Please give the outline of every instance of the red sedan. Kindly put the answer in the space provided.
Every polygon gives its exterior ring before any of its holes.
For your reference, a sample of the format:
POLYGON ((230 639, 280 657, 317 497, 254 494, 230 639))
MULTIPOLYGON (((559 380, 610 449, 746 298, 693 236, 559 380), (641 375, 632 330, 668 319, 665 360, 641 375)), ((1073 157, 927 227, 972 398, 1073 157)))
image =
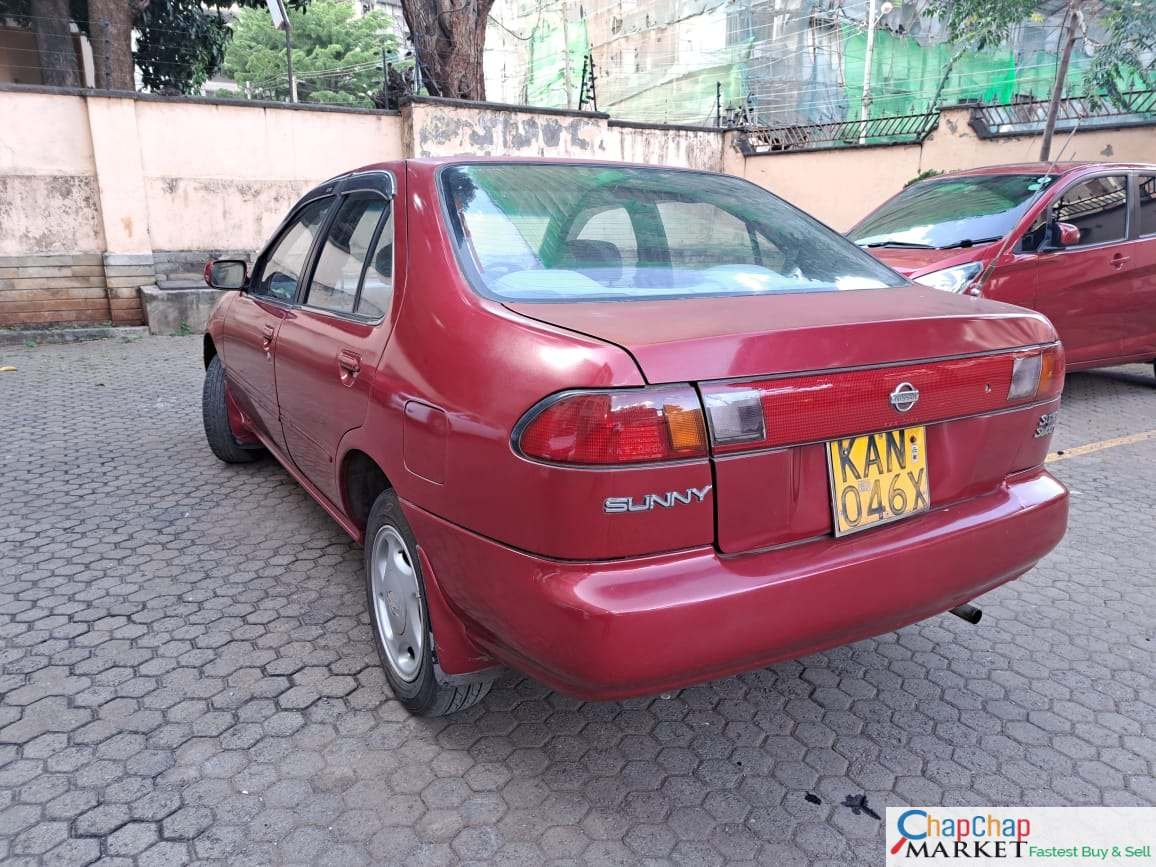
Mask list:
POLYGON ((296 205, 254 264, 219 259, 205 268, 210 284, 225 290, 205 335, 204 429, 217 457, 235 463, 270 452, 364 549, 369 616, 386 675, 399 700, 415 714, 452 713, 484 696, 497 665, 510 665, 572 695, 602 699, 654 693, 755 668, 881 633, 956 607, 1028 570, 1057 544, 1067 527, 1068 493, 1043 469, 1064 377, 1063 353, 1048 320, 1037 313, 964 295, 915 288, 851 243, 760 188, 726 175, 618 164, 445 160, 390 163, 361 169, 318 186, 296 205))
POLYGON ((1049 316, 1063 341, 1068 370, 1156 360, 1156 165, 1113 163, 1031 163, 979 168, 914 183, 875 210, 848 233, 850 238, 914 281, 950 292, 963 292, 1033 308, 1049 316))

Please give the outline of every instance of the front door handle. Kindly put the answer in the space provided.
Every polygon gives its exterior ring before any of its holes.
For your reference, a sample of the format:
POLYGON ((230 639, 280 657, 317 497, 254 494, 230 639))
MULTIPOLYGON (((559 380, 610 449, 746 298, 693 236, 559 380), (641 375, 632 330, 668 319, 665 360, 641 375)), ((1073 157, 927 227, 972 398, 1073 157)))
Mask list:
POLYGON ((340 377, 343 384, 347 386, 351 386, 359 373, 361 368, 360 359, 357 354, 348 350, 343 350, 338 353, 337 360, 340 372, 340 377))
POLYGON ((272 344, 276 334, 276 328, 271 324, 266 323, 263 327, 262 332, 262 347, 268 358, 271 358, 271 352, 272 344))
POLYGON ((1130 257, 1119 254, 1115 254, 1110 261, 1111 268, 1119 269, 1123 268, 1130 260, 1130 257))

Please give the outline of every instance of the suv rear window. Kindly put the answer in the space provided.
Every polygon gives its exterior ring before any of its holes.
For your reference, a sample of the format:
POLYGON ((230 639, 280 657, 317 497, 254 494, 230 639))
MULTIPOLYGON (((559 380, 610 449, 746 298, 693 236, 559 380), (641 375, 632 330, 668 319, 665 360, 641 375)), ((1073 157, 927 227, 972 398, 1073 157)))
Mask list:
POLYGON ((839 291, 903 285, 902 278, 823 225, 756 186, 736 178, 699 172, 601 165, 531 164, 448 165, 441 174, 445 199, 461 265, 479 293, 502 300, 573 301, 839 291))

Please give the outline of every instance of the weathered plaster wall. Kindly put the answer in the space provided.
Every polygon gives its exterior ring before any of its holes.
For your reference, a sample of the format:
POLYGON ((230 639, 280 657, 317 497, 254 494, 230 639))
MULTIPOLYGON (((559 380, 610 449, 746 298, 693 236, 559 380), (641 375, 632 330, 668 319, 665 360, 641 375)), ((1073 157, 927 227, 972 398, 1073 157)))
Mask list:
MULTIPOLYGON (((741 133, 612 121, 605 115, 422 98, 393 113, 224 101, 100 95, 89 91, 52 91, 0 85, 0 322, 140 321, 139 287, 197 271, 199 261, 213 251, 251 252, 260 247, 300 193, 326 178, 364 164, 403 158, 453 155, 536 156, 625 161, 723 171, 746 177, 843 231, 925 169, 948 170, 1036 159, 1039 137, 980 139, 969 125, 967 109, 945 110, 939 125, 922 144, 791 152, 745 158, 737 146, 741 133)), ((1055 148, 1067 159, 1156 161, 1156 130, 1152 126, 1058 135, 1055 148)))
POLYGON ((478 106, 451 100, 422 99, 405 106, 403 112, 410 128, 412 157, 433 157, 459 155, 552 156, 591 159, 603 158, 598 149, 605 131, 607 118, 603 115, 568 112, 538 112, 488 105, 478 106))
POLYGON ((308 189, 324 179, 360 165, 402 158, 400 117, 391 114, 293 110, 259 106, 140 101, 136 109, 144 190, 153 250, 203 250, 256 248, 263 244, 290 206, 308 189))
MULTIPOLYGON (((783 197, 843 232, 925 170, 951 171, 988 165, 1036 161, 1039 155, 1040 135, 981 139, 970 125, 968 109, 948 109, 943 112, 938 126, 922 144, 857 147, 805 152, 785 152, 745 158, 741 170, 742 175, 783 197)), ((1102 161, 1106 160, 1156 163, 1156 127, 1142 126, 1109 130, 1078 131, 1069 141, 1067 132, 1056 134, 1052 153, 1066 160, 1102 161)))
POLYGON ((418 157, 468 155, 550 157, 638 162, 653 165, 669 165, 720 170, 722 163, 722 135, 716 130, 613 122, 604 114, 561 111, 529 111, 520 107, 470 104, 452 100, 418 99, 402 109, 412 140, 410 153, 418 157))
POLYGON ((33 252, 55 253, 96 252, 104 250, 104 239, 100 216, 99 196, 85 100, 79 97, 30 93, 10 94, 0 94, 0 256, 15 256, 33 252))

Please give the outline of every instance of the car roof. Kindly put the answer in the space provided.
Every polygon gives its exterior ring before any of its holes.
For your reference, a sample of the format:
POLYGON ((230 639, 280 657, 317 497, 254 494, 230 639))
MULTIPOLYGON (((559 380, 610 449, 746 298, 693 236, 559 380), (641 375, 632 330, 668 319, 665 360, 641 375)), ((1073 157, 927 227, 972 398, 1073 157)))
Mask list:
POLYGON ((413 158, 369 164, 351 170, 345 174, 353 174, 370 171, 393 170, 406 165, 415 165, 433 167, 455 164, 482 164, 486 163, 501 164, 561 165, 611 165, 625 167, 685 171, 712 174, 721 174, 709 169, 682 166, 635 162, 608 159, 573 157, 546 157, 511 155, 482 155, 460 154, 462 155, 413 158))
POLYGON ((1064 175, 1083 170, 1115 169, 1120 170, 1156 170, 1156 165, 1133 162, 1114 162, 1070 161, 1053 163, 1037 161, 977 167, 947 173, 943 176, 966 176, 1016 174, 1043 174, 1048 173, 1064 175))

